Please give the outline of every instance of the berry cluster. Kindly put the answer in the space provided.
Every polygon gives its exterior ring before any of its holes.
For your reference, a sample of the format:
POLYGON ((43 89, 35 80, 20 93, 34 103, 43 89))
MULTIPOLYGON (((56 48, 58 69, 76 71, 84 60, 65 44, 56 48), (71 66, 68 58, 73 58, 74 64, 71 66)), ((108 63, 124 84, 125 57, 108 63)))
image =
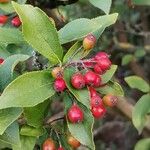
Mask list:
MULTIPOLYGON (((11 20, 11 24, 15 27, 19 27, 21 24, 20 18, 17 16, 15 17, 11 20)), ((8 21, 9 17, 5 15, 0 15, 0 25, 5 25, 8 21)))
MULTIPOLYGON (((117 100, 113 95, 105 95, 103 99, 101 98, 99 93, 94 89, 104 85, 103 84, 101 79, 101 75, 105 73, 106 71, 110 69, 112 63, 111 62, 107 53, 103 52, 98 52, 95 56, 89 59, 84 59, 79 61, 75 63, 78 67, 78 71, 72 75, 70 81, 73 87, 74 88, 78 90, 85 88, 87 85, 90 95, 90 99, 91 111, 94 117, 97 118, 101 118, 106 112, 106 110, 105 105, 111 107, 115 105, 117 100)), ((59 92, 63 92, 67 87, 65 82, 63 78, 63 68, 61 67, 57 67, 52 70, 52 75, 55 79, 54 86, 55 91, 59 92)), ((74 103, 68 111, 68 115, 67 116, 70 122, 73 123, 77 123, 82 122, 84 118, 84 114, 81 108, 75 103, 74 103)), ((96 42, 96 38, 91 33, 84 38, 83 43, 83 47, 85 51, 89 50, 95 46, 96 42)), ((74 62, 69 63, 72 65, 73 63, 74 62)))
MULTIPOLYGON (((49 138, 45 140, 42 147, 43 150, 56 150, 56 146, 54 141, 50 138, 49 138)), ((68 144, 73 148, 74 148, 74 149, 79 147, 81 145, 79 141, 72 136, 70 134, 67 139, 68 144)), ((64 150, 64 149, 61 145, 61 143, 58 149, 57 147, 57 150, 64 150)))
POLYGON ((100 96, 96 91, 95 88, 102 86, 101 75, 105 73, 111 66, 111 62, 107 53, 103 52, 98 52, 94 57, 85 61, 86 60, 81 60, 85 68, 85 65, 87 70, 84 75, 80 72, 78 72, 72 75, 71 79, 71 83, 74 88, 77 89, 81 89, 85 87, 85 86, 89 86, 88 87, 90 93, 90 97, 91 111, 94 117, 97 118, 101 118, 106 112, 106 110, 104 106, 103 101, 100 96))

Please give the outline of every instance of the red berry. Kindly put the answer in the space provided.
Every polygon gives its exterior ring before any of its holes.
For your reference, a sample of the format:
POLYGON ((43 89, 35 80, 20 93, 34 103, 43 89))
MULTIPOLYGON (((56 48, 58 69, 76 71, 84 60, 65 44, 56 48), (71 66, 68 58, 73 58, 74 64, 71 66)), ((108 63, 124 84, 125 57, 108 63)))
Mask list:
POLYGON ((16 17, 12 19, 11 24, 16 27, 19 27, 21 25, 21 21, 19 17, 17 15, 16 17))
POLYGON ((101 118, 105 115, 106 111, 105 107, 102 105, 98 107, 93 107, 91 111, 92 111, 93 116, 98 119, 99 118, 101 118))
POLYGON ((96 75, 96 80, 94 82, 93 86, 96 87, 100 87, 101 85, 101 77, 98 75, 96 75))
POLYGON ((60 146, 58 149, 59 150, 64 150, 64 148, 60 146))
POLYGON ((4 60, 3 58, 0 58, 0 64, 3 64, 4 60))
POLYGON ((92 57, 91 59, 89 59, 85 61, 83 61, 83 63, 85 66, 85 67, 89 68, 93 68, 94 64, 94 60, 95 61, 92 57))
POLYGON ((83 46, 84 50, 89 50, 93 48, 95 46, 96 42, 96 37, 94 35, 90 34, 89 34, 84 38, 83 42, 83 46))
POLYGON ((78 123, 83 121, 84 116, 83 112, 79 106, 75 104, 74 103, 68 111, 68 118, 71 123, 78 123))
POLYGON ((94 59, 95 57, 95 60, 98 60, 102 58, 109 58, 109 55, 107 53, 103 52, 99 52, 95 55, 94 59))
POLYGON ((110 62, 109 58, 100 58, 102 59, 98 60, 98 64, 102 70, 103 71, 104 71, 108 70, 111 66, 111 60, 110 62))
POLYGON ((102 73, 103 75, 103 72, 101 68, 98 64, 95 64, 94 67, 94 72, 101 75, 102 73))
POLYGON ((92 87, 89 87, 90 95, 90 97, 96 96, 97 94, 96 90, 92 87))
POLYGON ((0 15, 0 24, 4 25, 8 20, 8 17, 4 15, 0 15))
POLYGON ((43 143, 42 150, 56 150, 56 147, 54 141, 51 139, 49 138, 43 143))
POLYGON ((54 83, 54 87, 55 91, 60 92, 64 91, 66 89, 66 85, 65 81, 61 78, 57 78, 54 83))
POLYGON ((10 1, 8 0, 0 0, 0 3, 8 3, 10 1))
POLYGON ((71 82, 73 87, 77 89, 81 89, 85 87, 85 81, 84 77, 81 73, 78 73, 74 74, 71 78, 71 82))
POLYGON ((103 105, 103 103, 101 98, 98 94, 95 96, 91 97, 91 106, 92 108, 96 107, 96 108, 102 105, 103 105))
POLYGON ((109 94, 107 96, 106 94, 103 98, 103 103, 107 106, 112 107, 116 105, 118 101, 118 98, 116 96, 109 94))
POLYGON ((97 78, 97 74, 96 74, 92 71, 88 71, 86 72, 84 78, 85 76, 85 83, 88 85, 94 85, 95 81, 96 83, 97 78))

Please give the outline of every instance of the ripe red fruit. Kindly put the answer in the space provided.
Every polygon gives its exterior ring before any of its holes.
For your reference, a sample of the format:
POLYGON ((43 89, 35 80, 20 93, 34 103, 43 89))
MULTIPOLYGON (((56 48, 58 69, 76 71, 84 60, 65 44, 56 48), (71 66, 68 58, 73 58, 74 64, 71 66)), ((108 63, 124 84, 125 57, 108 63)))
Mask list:
POLYGON ((66 89, 66 85, 65 81, 61 78, 57 78, 56 80, 55 78, 54 87, 55 91, 60 92, 64 91, 66 89))
POLYGON ((56 150, 56 147, 54 141, 51 139, 49 138, 43 143, 42 150, 56 150))
POLYGON ((96 74, 92 71, 88 71, 86 72, 84 78, 85 76, 85 83, 88 85, 94 85, 95 81, 96 83, 97 78, 97 74, 96 74))
POLYGON ((73 87, 77 89, 81 89, 85 87, 85 81, 84 76, 80 73, 76 73, 72 75, 74 76, 71 77, 71 83, 73 87))
POLYGON ((94 35, 90 34, 88 34, 83 40, 83 46, 84 50, 89 50, 93 48, 95 46, 96 42, 96 37, 94 35))
POLYGON ((101 85, 101 77, 98 75, 96 75, 96 78, 93 84, 94 87, 100 87, 101 85))
POLYGON ((108 70, 111 66, 111 60, 110 62, 109 58, 100 58, 102 59, 98 60, 98 64, 102 70, 103 71, 104 71, 108 70))
POLYGON ((78 123, 83 121, 84 117, 83 111, 81 109, 78 105, 75 104, 74 103, 68 111, 68 118, 71 123, 78 123))
POLYGON ((67 139, 68 144, 74 148, 78 148, 81 144, 79 141, 72 136, 69 136, 67 139))
POLYGON ((90 97, 93 97, 97 95, 97 93, 96 91, 93 87, 89 87, 90 95, 90 97))
POLYGON ((3 64, 4 60, 3 58, 0 58, 0 64, 3 64))
POLYGON ((94 64, 94 60, 95 62, 94 58, 90 58, 92 59, 89 59, 85 61, 83 61, 83 63, 85 66, 85 67, 89 68, 93 68, 94 64))
POLYGON ((101 75, 102 73, 103 75, 103 72, 101 68, 98 64, 95 64, 93 70, 94 68, 94 72, 101 75))
POLYGON ((112 107, 116 105, 118 101, 117 97, 113 95, 109 94, 107 96, 106 94, 103 98, 103 103, 107 106, 112 107))
POLYGON ((59 150, 64 150, 64 148, 60 146, 58 149, 59 150))
POLYGON ((95 60, 98 60, 102 58, 109 58, 109 55, 107 53, 103 52, 99 52, 95 55, 94 59, 95 57, 95 60))
POLYGON ((106 112, 106 110, 104 106, 102 105, 98 107, 93 107, 91 111, 92 111, 93 116, 98 119, 98 118, 102 118, 106 112))
POLYGON ((58 78, 62 78, 63 76, 63 69, 60 67, 55 67, 52 71, 51 73, 52 75, 55 79, 58 78))
POLYGON ((103 103, 101 98, 98 94, 95 96, 91 97, 91 106, 92 108, 96 107, 96 108, 102 105, 103 105, 103 103))
POLYGON ((0 24, 4 25, 8 20, 8 17, 5 15, 0 15, 0 24))
POLYGON ((21 21, 19 17, 17 15, 16 17, 12 19, 11 24, 16 27, 19 27, 21 25, 21 21))

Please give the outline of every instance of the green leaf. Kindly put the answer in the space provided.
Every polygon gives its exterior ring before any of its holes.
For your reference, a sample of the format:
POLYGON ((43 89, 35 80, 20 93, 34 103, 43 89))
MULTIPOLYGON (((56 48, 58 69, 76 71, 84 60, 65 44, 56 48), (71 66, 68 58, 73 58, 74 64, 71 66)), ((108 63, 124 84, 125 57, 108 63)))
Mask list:
POLYGON ((7 2, 9 3, 0 3, 0 9, 1 9, 6 12, 9 13, 13 13, 14 11, 13 6, 12 8, 11 2, 7 2))
POLYGON ((89 91, 88 93, 88 90, 86 88, 81 90, 78 90, 72 87, 70 80, 72 75, 75 73, 75 68, 73 67, 69 67, 71 68, 66 68, 64 71, 64 78, 66 83, 69 90, 76 98, 76 99, 88 108, 90 108, 89 91))
POLYGON ((145 125, 147 120, 146 117, 150 110, 150 94, 145 94, 147 95, 143 95, 138 101, 135 106, 133 110, 132 116, 132 120, 134 125, 137 129, 139 132, 140 134, 145 125))
POLYGON ((137 49, 134 54, 135 57, 137 58, 141 58, 145 56, 146 54, 145 50, 143 49, 137 49))
POLYGON ((92 150, 95 150, 95 147, 93 139, 93 134, 92 132, 94 120, 92 115, 89 109, 88 109, 82 105, 79 106, 82 108, 82 109, 84 113, 84 119, 82 123, 75 124, 69 123, 71 122, 67 121, 68 125, 68 128, 72 136, 74 136, 78 141, 92 150))
POLYGON ((110 82, 106 85, 102 87, 95 89, 98 91, 102 94, 106 95, 107 94, 112 94, 118 96, 124 96, 124 92, 122 88, 117 82, 111 82, 113 81, 110 82))
POLYGON ((136 76, 128 76, 130 77, 126 77, 125 80, 127 83, 131 88, 135 88, 141 91, 146 93, 150 91, 150 87, 147 82, 140 77, 136 76))
POLYGON ((2 135, 9 125, 13 123, 22 113, 23 112, 22 108, 6 108, 8 109, 4 109, 0 110, 0 135, 2 135))
POLYGON ((150 138, 147 138, 143 139, 137 142, 135 146, 134 150, 149 150, 150 148, 150 138))
MULTIPOLYGON (((0 9, 1 9, 7 13, 11 13, 15 12, 15 11, 11 3, 11 1, 7 3, 0 3, 0 9)), ((18 3, 23 4, 27 1, 25 0, 17 0, 18 3)))
POLYGON ((90 3, 96 7, 97 7, 102 10, 107 14, 109 14, 112 2, 112 0, 89 0, 90 3))
POLYGON ((110 69, 105 72, 107 73, 104 73, 101 77, 102 79, 102 83, 108 83, 106 82, 110 81, 117 69, 117 65, 111 65, 111 68, 110 69))
POLYGON ((11 55, 6 49, 6 47, 4 43, 0 43, 0 57, 4 59, 5 59, 11 55))
POLYGON ((11 145, 5 142, 0 141, 0 149, 9 148, 11 149, 11 145))
POLYGON ((49 100, 45 101, 44 102, 37 105, 33 107, 24 108, 24 114, 26 118, 28 126, 29 125, 37 128, 42 126, 43 125, 43 121, 45 116, 45 114, 49 105, 49 100))
POLYGON ((93 32, 93 33, 97 38, 98 39, 105 29, 107 27, 115 23, 118 17, 118 13, 112 13, 114 14, 105 15, 97 17, 93 19, 90 19, 96 23, 97 24, 102 26, 93 32))
POLYGON ((63 63, 68 63, 66 62, 70 61, 71 58, 71 61, 78 59, 80 59, 82 57, 80 52, 80 54, 76 53, 78 54, 74 55, 76 52, 76 51, 80 49, 82 45, 82 42, 77 41, 72 47, 68 50, 63 59, 63 63))
POLYGON ((62 59, 63 54, 63 50, 59 42, 58 37, 57 31, 53 24, 49 19, 49 18, 43 11, 36 7, 34 7, 30 5, 20 5, 14 2, 12 2, 12 3, 22 22, 22 28, 24 36, 24 37, 29 44, 44 56, 50 60, 48 61, 50 61, 55 64, 60 62, 62 59))
POLYGON ((21 136, 21 141, 20 145, 22 146, 13 146, 13 150, 33 150, 36 142, 36 137, 25 136, 21 136))
POLYGON ((150 5, 150 1, 148 0, 133 0, 133 4, 138 5, 150 5))
POLYGON ((53 79, 48 71, 37 71, 33 72, 27 73, 19 77, 12 82, 6 87, 4 91, 0 97, 0 109, 11 107, 32 107, 42 102, 52 96, 55 92, 52 85, 53 85, 53 79))
POLYGON ((78 40, 76 39, 81 39, 87 35, 87 34, 92 33, 98 38, 102 33, 106 27, 110 26, 110 25, 115 23, 118 16, 118 14, 117 13, 113 13, 115 14, 100 16, 91 20, 86 18, 77 19, 69 23, 59 30, 58 35, 59 33, 59 37, 61 44, 64 44, 73 41, 78 40))
POLYGON ((10 28, 6 28, 0 27, 0 43, 4 43, 8 44, 13 43, 21 43, 25 41, 23 38, 23 36, 21 32, 17 29, 10 28))
POLYGON ((6 58, 4 62, 0 67, 0 86, 1 84, 0 89, 1 92, 12 80, 13 78, 13 72, 15 67, 19 62, 27 60, 29 57, 28 55, 16 54, 18 55, 13 55, 6 58))
POLYGON ((5 142, 9 144, 18 146, 20 144, 19 129, 19 125, 15 122, 12 124, 11 124, 3 134, 4 135, 0 135, 0 141, 1 141, 5 142))
POLYGON ((42 136, 44 134, 45 130, 44 128, 36 128, 29 126, 25 125, 27 126, 23 126, 20 131, 20 135, 37 137, 42 136))
POLYGON ((12 55, 18 54, 22 54, 26 55, 33 56, 33 52, 34 50, 30 45, 25 42, 24 43, 18 44, 8 44, 6 48, 7 50, 5 51, 7 51, 12 55))
POLYGON ((102 26, 99 24, 94 23, 96 22, 89 20, 91 19, 81 18, 81 19, 77 19, 73 21, 69 22, 69 23, 59 30, 58 35, 59 33, 59 37, 61 44, 64 44, 69 42, 74 41, 78 39, 80 39, 87 35, 89 33, 93 32, 102 26))
POLYGON ((124 65, 128 65, 131 61, 133 59, 133 55, 129 54, 128 54, 124 56, 123 55, 122 62, 123 67, 124 65))

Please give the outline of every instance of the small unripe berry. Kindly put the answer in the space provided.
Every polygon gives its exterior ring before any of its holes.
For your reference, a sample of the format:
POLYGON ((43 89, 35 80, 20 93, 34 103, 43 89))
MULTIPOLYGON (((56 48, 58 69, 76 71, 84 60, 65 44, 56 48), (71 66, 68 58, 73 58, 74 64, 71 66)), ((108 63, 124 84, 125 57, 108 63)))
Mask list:
POLYGON ((89 87, 90 97, 93 97, 97 95, 97 94, 96 90, 92 87, 89 87))
POLYGON ((62 78, 63 76, 63 69, 60 67, 55 67, 52 71, 51 73, 52 75, 55 79, 58 78, 62 78))
POLYGON ((0 24, 2 25, 6 24, 7 20, 8 22, 8 17, 5 15, 0 15, 0 24))
POLYGON ((3 58, 0 58, 0 65, 3 64, 4 60, 3 58))
POLYGON ((98 62, 97 62, 100 67, 102 70, 102 71, 106 71, 106 70, 110 69, 111 65, 111 61, 107 58, 100 58, 102 59, 98 60, 98 62))
POLYGON ((68 111, 68 115, 67 113, 68 118, 71 123, 79 123, 83 121, 84 117, 83 111, 82 110, 77 104, 73 104, 69 110, 68 111))
POLYGON ((95 107, 97 108, 98 107, 102 105, 103 105, 103 103, 101 98, 98 94, 95 96, 91 97, 91 101, 90 99, 91 103, 91 106, 92 108, 95 107))
POLYGON ((97 78, 97 74, 96 74, 92 71, 87 71, 84 76, 85 78, 85 83, 88 85, 94 85, 95 81, 96 83, 97 78))
POLYGON ((57 92, 61 92, 65 90, 66 89, 66 85, 65 81, 61 78, 57 78, 56 80, 55 78, 54 87, 55 91, 57 92))
POLYGON ((56 150, 56 147, 54 141, 52 139, 48 138, 49 139, 45 140, 44 144, 43 142, 42 150, 56 150))
POLYGON ((21 25, 21 21, 19 17, 17 15, 16 17, 12 19, 11 24, 15 27, 19 27, 21 25))
POLYGON ((106 111, 105 107, 102 105, 98 107, 93 107, 92 110, 91 110, 93 115, 96 119, 101 118, 105 115, 106 111))
POLYGON ((72 147, 74 148, 78 148, 81 144, 79 141, 72 136, 69 136, 67 139, 68 144, 72 147))
POLYGON ((72 75, 74 76, 71 77, 71 83, 73 87, 77 89, 81 89, 85 87, 85 81, 84 76, 80 73, 76 73, 72 75))
POLYGON ((101 77, 98 75, 96 75, 96 78, 93 84, 93 86, 98 88, 99 87, 101 86, 101 77))
POLYGON ((93 70, 94 68, 94 72, 101 75, 103 74, 103 72, 101 68, 98 64, 95 64, 93 70))
POLYGON ((107 106, 112 107, 116 105, 118 101, 118 98, 116 96, 109 94, 107 96, 106 94, 103 98, 103 103, 107 106))
POLYGON ((95 55, 94 59, 95 57, 95 60, 98 60, 102 58, 109 58, 109 55, 107 53, 103 52, 99 52, 95 55))
POLYGON ((95 46, 96 42, 96 37, 94 35, 90 34, 88 34, 83 40, 83 46, 84 50, 89 50, 93 48, 95 46))
POLYGON ((61 146, 57 149, 59 150, 63 150, 65 149, 61 146))

